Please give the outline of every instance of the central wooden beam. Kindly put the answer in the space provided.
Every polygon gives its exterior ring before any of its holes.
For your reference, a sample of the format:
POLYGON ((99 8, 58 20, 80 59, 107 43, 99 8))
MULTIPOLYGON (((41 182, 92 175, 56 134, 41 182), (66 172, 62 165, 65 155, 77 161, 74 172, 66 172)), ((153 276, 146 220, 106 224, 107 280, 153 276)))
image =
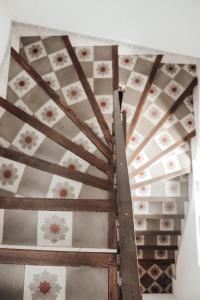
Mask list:
POLYGON ((130 164, 137 156, 140 152, 155 134, 162 126, 167 120, 176 110, 182 103, 186 97, 188 97, 192 93, 194 88, 197 84, 197 78, 194 78, 187 88, 184 91, 180 96, 174 103, 166 113, 161 119, 150 132, 142 142, 136 149, 128 159, 128 164, 130 164))
POLYGON ((142 111, 148 95, 149 91, 154 80, 160 65, 163 55, 157 55, 156 58, 151 70, 150 74, 147 81, 144 89, 141 96, 137 106, 133 117, 130 123, 130 125, 128 131, 128 136, 127 138, 129 143, 130 138, 134 131, 140 118, 142 111))
POLYGON ((137 255, 136 242, 135 238, 131 196, 130 185, 128 175, 128 171, 125 153, 125 145, 124 136, 121 119, 119 100, 119 95, 118 91, 115 91, 113 104, 114 110, 114 119, 115 137, 116 159, 116 183, 117 197, 119 220, 119 235, 120 257, 120 267, 122 282, 122 289, 123 299, 130 300, 140 300, 141 298, 139 286, 138 263, 137 260, 137 255))
POLYGON ((94 94, 89 83, 82 67, 78 59, 70 41, 68 36, 63 36, 62 38, 67 50, 77 74, 78 77, 88 98, 88 100, 90 104, 98 122, 101 128, 104 135, 105 139, 109 145, 112 141, 112 137, 108 126, 106 122, 103 114, 101 111, 94 94))
POLYGON ((100 139, 86 123, 79 119, 79 118, 66 102, 65 100, 60 98, 60 97, 45 81, 26 60, 24 60, 12 47, 11 50, 11 54, 12 56, 15 60, 32 78, 40 87, 58 106, 65 114, 66 116, 70 118, 75 125, 84 133, 97 148, 101 152, 107 157, 107 158, 112 159, 112 153, 108 146, 100 139))
POLYGON ((196 135, 196 131, 194 129, 193 131, 184 137, 180 140, 175 143, 163 151, 161 152, 150 160, 148 161, 140 167, 136 169, 132 172, 130 173, 129 177, 130 179, 136 176, 144 170, 153 164, 157 162, 163 157, 170 153, 176 149, 177 149, 191 139, 196 135))
POLYGON ((189 167, 173 172, 169 173, 156 177, 150 179, 145 181, 132 184, 131 187, 132 190, 148 185, 165 180, 167 180, 180 176, 187 174, 191 172, 191 168, 189 167))
POLYGON ((83 183, 87 185, 91 186, 108 191, 112 191, 113 187, 112 183, 110 181, 102 179, 92 175, 83 173, 78 171, 73 171, 69 170, 65 167, 31 156, 17 151, 0 146, 0 156, 29 166, 37 169, 66 178, 83 183))
POLYGON ((110 201, 101 199, 67 199, 53 198, 49 198, 17 197, 0 197, 0 209, 6 209, 29 210, 52 211, 72 211, 95 212, 115 212, 116 210, 114 201, 110 201))
POLYGON ((37 119, 19 108, 8 101, 0 97, 0 107, 2 107, 7 111, 22 121, 23 121, 39 131, 52 140, 66 149, 70 151, 83 159, 92 165, 104 172, 107 173, 113 168, 101 159, 97 157, 93 154, 86 150, 81 146, 72 141, 58 132, 54 130, 55 129, 49 127, 37 119))
POLYGON ((75 267, 82 266, 99 267, 106 268, 116 266, 116 254, 111 253, 79 252, 52 251, 40 250, 9 249, 2 248, 0 251, 0 263, 3 264, 29 265, 56 266, 70 266, 75 267))

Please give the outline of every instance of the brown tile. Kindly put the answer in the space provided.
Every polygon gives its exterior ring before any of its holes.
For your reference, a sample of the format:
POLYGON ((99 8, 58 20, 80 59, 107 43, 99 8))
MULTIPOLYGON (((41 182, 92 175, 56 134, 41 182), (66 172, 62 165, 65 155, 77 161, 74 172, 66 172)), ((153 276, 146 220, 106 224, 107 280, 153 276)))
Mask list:
POLYGON ((171 78, 166 75, 160 70, 159 70, 156 75, 155 79, 154 80, 154 84, 157 85, 160 89, 164 89, 171 79, 171 78))
POLYGON ((20 183, 18 189, 17 193, 24 196, 35 197, 45 197, 49 189, 49 188, 52 178, 53 175, 30 167, 26 167, 20 183))
POLYGON ((38 109, 48 101, 49 101, 50 98, 49 97, 39 86, 35 86, 32 90, 23 97, 22 98, 22 99, 25 103, 31 110, 33 112, 37 111, 38 109))
POLYGON ((3 300, 23 300, 24 277, 24 266, 22 265, 16 265, 10 264, 12 265, 6 264, 1 264, 0 267, 0 279, 1 277, 0 284, 0 298, 3 300))
POLYGON ((92 78, 93 76, 93 62, 82 62, 81 64, 83 68, 85 74, 87 78, 92 78))
POLYGON ((94 93, 97 95, 112 95, 113 93, 112 83, 112 79, 108 78, 106 79, 98 78, 100 79, 95 78, 94 81, 94 93))
POLYGON ((60 50, 64 48, 65 48, 64 44, 61 38, 62 37, 56 36, 51 36, 53 37, 49 37, 42 40, 48 54, 50 54, 60 50))
POLYGON ((48 56, 46 56, 44 57, 39 59, 31 63, 31 65, 34 69, 35 70, 42 76, 53 71, 52 67, 49 60, 48 56))
POLYGON ((72 267, 67 267, 67 274, 66 279, 67 277, 66 288, 66 299, 75 300, 81 299, 82 300, 87 300, 91 299, 100 300, 108 300, 108 270, 106 269, 95 268, 83 267, 76 268, 72 267))
POLYGON ((67 67, 66 67, 57 71, 56 70, 56 75, 58 79, 59 83, 61 87, 64 87, 75 82, 79 81, 78 77, 75 70, 73 66, 72 65, 67 67))
POLYGON ((39 36, 32 36, 30 37, 21 37, 21 41, 23 45, 23 46, 27 46, 28 45, 36 42, 41 40, 41 37, 39 36))
POLYGON ((145 60, 142 58, 138 57, 138 58, 134 67, 134 71, 140 73, 144 75, 149 75, 150 72, 153 64, 152 62, 145 60))
POLYGON ((6 111, 0 120, 0 136, 6 139, 7 141, 12 142, 18 133, 18 131, 22 128, 23 124, 24 123, 9 113, 7 112, 6 111))
POLYGON ((110 46, 98 46, 94 47, 94 61, 112 60, 112 47, 110 46))
POLYGON ((73 226, 72 243, 73 247, 77 247, 98 248, 107 248, 108 225, 108 214, 106 213, 98 213, 78 212, 74 212, 73 215, 73 226))
POLYGON ((36 245, 37 243, 37 211, 25 211, 19 210, 21 211, 11 210, 5 210, 4 215, 3 239, 3 244, 19 245, 36 245))
POLYGON ((176 75, 177 76, 173 79, 176 81, 184 87, 186 88, 189 85, 193 78, 188 72, 183 69, 176 75))

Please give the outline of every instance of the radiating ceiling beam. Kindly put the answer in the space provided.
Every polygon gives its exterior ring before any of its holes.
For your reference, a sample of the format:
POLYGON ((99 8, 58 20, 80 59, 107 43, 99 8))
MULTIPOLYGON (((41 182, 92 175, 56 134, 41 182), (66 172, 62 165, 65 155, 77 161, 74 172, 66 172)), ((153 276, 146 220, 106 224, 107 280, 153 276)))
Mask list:
POLYGON ((153 164, 157 162, 163 157, 177 149, 181 146, 183 145, 191 139, 196 135, 196 131, 194 129, 193 131, 166 149, 162 151, 157 155, 150 160, 148 161, 144 164, 130 173, 129 177, 130 179, 136 176, 147 168, 153 164))
POLYGON ((62 36, 63 40, 74 67, 76 71, 76 73, 81 83, 89 102, 96 118, 100 126, 104 136, 108 144, 112 143, 112 137, 108 126, 105 120, 103 113, 102 113, 98 104, 95 96, 88 81, 84 71, 79 61, 72 45, 68 36, 62 36))
POLYGON ((82 121, 66 102, 65 99, 61 99, 61 98, 45 81, 25 59, 20 55, 12 48, 11 49, 11 54, 12 56, 15 60, 32 78, 45 93, 52 99, 65 114, 66 116, 70 118, 73 123, 84 133, 97 148, 100 152, 104 154, 108 159, 112 159, 112 153, 108 146, 100 139, 86 123, 82 121))
POLYGON ((104 190, 108 191, 112 191, 112 184, 110 181, 99 178, 95 176, 78 171, 72 171, 67 169, 66 167, 55 164, 42 159, 37 158, 15 150, 6 148, 0 146, 0 156, 26 165, 42 171, 46 172, 66 178, 83 183, 90 186, 104 190))
POLYGON ((0 97, 0 107, 2 107, 7 111, 22 121, 28 124, 34 128, 39 131, 52 140, 66 149, 70 151, 97 168, 106 173, 108 173, 111 168, 111 166, 109 165, 101 159, 97 157, 93 154, 86 150, 80 145, 77 144, 61 134, 53 129, 49 127, 37 119, 19 108, 8 101, 0 97))
POLYGON ((128 143, 137 125, 142 113, 143 108, 147 98, 149 91, 154 80, 160 65, 163 55, 157 55, 155 61, 153 65, 147 81, 141 96, 138 103, 137 107, 129 126, 127 137, 128 143))
POLYGON ((137 156, 140 152, 150 140, 163 125, 167 120, 176 110, 182 103, 185 99, 187 97, 191 94, 192 94, 194 88, 197 84, 197 78, 194 78, 187 88, 184 91, 180 96, 174 103, 161 119, 154 127, 146 137, 137 148, 133 152, 128 159, 128 164, 130 164, 137 156))
POLYGON ((187 174, 191 172, 191 168, 189 167, 173 172, 169 173, 156 177, 150 179, 142 182, 134 183, 131 186, 131 190, 134 190, 144 186, 152 184, 158 182, 171 179, 173 178, 187 174))
POLYGON ((0 209, 6 209, 29 210, 52 211, 72 211, 95 212, 116 212, 115 202, 102 199, 69 199, 51 198, 17 197, 4 196, 0 196, 0 209))

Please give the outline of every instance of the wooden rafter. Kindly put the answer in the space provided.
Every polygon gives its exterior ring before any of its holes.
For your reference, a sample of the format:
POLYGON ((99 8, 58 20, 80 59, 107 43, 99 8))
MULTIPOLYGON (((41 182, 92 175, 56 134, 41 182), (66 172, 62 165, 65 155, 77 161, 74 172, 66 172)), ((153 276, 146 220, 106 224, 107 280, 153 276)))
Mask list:
POLYGON ((66 266, 70 266, 74 267, 79 266, 102 267, 111 267, 116 266, 116 254, 110 253, 85 252, 76 252, 58 251, 36 250, 15 249, 11 249, 1 248, 0 251, 0 263, 6 264, 27 265, 35 265, 66 266))
POLYGON ((109 283, 108 281, 109 291, 109 300, 117 300, 118 298, 118 294, 117 277, 117 268, 115 267, 109 267, 108 274, 108 279, 109 283))
POLYGON ((165 180, 170 180, 168 179, 174 178, 178 176, 181 176, 187 174, 191 172, 191 168, 189 167, 173 172, 169 173, 156 177, 150 179, 142 182, 132 184, 131 187, 132 190, 148 185, 165 180))
POLYGON ((192 92, 194 88, 197 84, 197 78, 194 78, 187 88, 184 91, 180 96, 174 103, 166 113, 161 119, 150 132, 142 142, 136 149, 128 159, 128 164, 130 164, 137 156, 140 152, 150 140, 162 126, 167 120, 176 110, 182 103, 186 97, 188 97, 192 92))
MULTIPOLYGON (((177 201, 178 198, 176 197, 170 197, 160 196, 162 197, 155 196, 157 197, 151 196, 133 196, 132 199, 134 201, 141 201, 156 202, 160 202, 167 201, 165 202, 171 201, 169 202, 173 201, 177 201)), ((184 201, 187 201, 188 198, 186 197, 182 197, 180 198, 184 201)))
POLYGON ((70 118, 75 125, 87 136, 90 140, 107 158, 112 159, 112 153, 108 146, 100 139, 86 123, 79 119, 79 118, 66 102, 65 100, 60 98, 60 97, 45 81, 35 70, 28 62, 24 59, 12 48, 11 49, 11 54, 12 56, 16 61, 32 78, 49 97, 54 101, 65 114, 66 116, 70 118))
POLYGON ((101 128, 104 135, 105 139, 109 145, 112 141, 112 139, 110 131, 103 114, 101 111, 93 92, 85 74, 73 48, 68 36, 62 36, 63 40, 69 55, 76 71, 76 73, 79 79, 88 98, 88 100, 91 106, 95 116, 101 128))
POLYGON ((92 175, 83 173, 78 171, 73 171, 69 170, 65 167, 31 156, 17 151, 0 146, 0 156, 29 166, 37 169, 66 178, 76 181, 101 189, 108 191, 112 191, 112 184, 110 181, 102 179, 92 175))
POLYGON ((113 45, 112 48, 112 61, 113 77, 113 94, 114 92, 114 91, 118 90, 119 86, 119 72, 118 55, 118 45, 113 45))
POLYGON ((123 299, 130 300, 140 300, 141 298, 139 287, 138 267, 137 260, 137 252, 135 240, 134 224, 133 220, 132 211, 132 203, 130 187, 127 164, 125 154, 125 148, 124 135, 122 125, 120 112, 119 95, 118 91, 115 91, 113 104, 114 110, 114 122, 115 134, 116 162, 116 169, 117 197, 119 221, 119 232, 120 240, 119 238, 120 256, 120 263, 122 282, 122 289, 123 299))
POLYGON ((81 211, 86 212, 84 211, 91 212, 115 212, 116 210, 114 201, 110 201, 101 199, 65 199, 55 198, 42 198, 24 197, 26 198, 18 197, 4 197, 0 196, 0 208, 3 209, 31 210, 50 211, 81 211))
POLYGON ((135 218, 150 219, 182 219, 184 218, 184 214, 135 214, 135 218))
POLYGON ((0 107, 2 107, 10 113, 19 119, 23 121, 44 134, 46 136, 52 140, 66 149, 72 152, 86 161, 97 168, 106 173, 108 173, 111 168, 108 164, 101 159, 97 157, 93 154, 86 150, 80 145, 79 145, 72 141, 53 129, 49 127, 37 119, 14 105, 8 101, 0 97, 0 107))
POLYGON ((160 65, 163 55, 158 55, 156 58, 151 70, 150 74, 147 81, 144 89, 141 96, 137 106, 133 117, 130 123, 129 129, 128 130, 128 134, 127 139, 129 143, 129 140, 134 131, 141 116, 143 108, 147 98, 149 91, 154 80, 160 65))
POLYGON ((136 169, 132 172, 130 173, 129 177, 130 179, 134 177, 135 176, 140 173, 147 168, 158 161, 163 157, 175 150, 177 149, 191 139, 196 135, 196 131, 194 129, 193 131, 184 137, 180 140, 175 143, 163 151, 161 152, 146 163, 144 164, 140 167, 136 169))

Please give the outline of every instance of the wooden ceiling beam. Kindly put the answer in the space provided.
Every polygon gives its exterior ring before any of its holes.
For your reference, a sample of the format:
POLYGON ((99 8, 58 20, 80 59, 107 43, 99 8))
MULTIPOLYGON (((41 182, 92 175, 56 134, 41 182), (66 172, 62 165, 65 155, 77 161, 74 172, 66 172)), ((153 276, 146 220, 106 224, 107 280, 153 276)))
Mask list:
POLYGON ((150 132, 142 142, 136 149, 128 159, 128 164, 130 164, 137 156, 140 152, 155 134, 162 126, 167 120, 176 110, 182 103, 186 97, 188 97, 193 91, 193 90, 197 84, 197 78, 194 78, 187 88, 184 91, 180 96, 174 103, 161 119, 150 132))
POLYGON ((132 119, 129 127, 127 136, 128 144, 130 139, 130 138, 134 131, 137 125, 142 113, 143 108, 147 98, 149 91, 154 80, 160 65, 163 55, 157 55, 155 61, 153 65, 147 81, 144 89, 141 96, 132 119))
POLYGON ((187 174, 191 172, 191 167, 189 167, 173 172, 169 173, 156 177, 150 179, 142 182, 135 183, 131 185, 131 190, 134 190, 144 186, 152 184, 160 181, 167 180, 180 176, 187 174))
POLYGON ((12 48, 11 49, 11 54, 12 56, 15 60, 32 78, 45 93, 52 99, 65 114, 66 116, 70 118, 73 123, 84 133, 97 148, 97 149, 109 159, 112 159, 112 153, 108 146, 102 141, 86 123, 79 119, 77 115, 70 107, 66 102, 65 99, 61 99, 61 98, 45 81, 25 59, 21 56, 12 48))
POLYGON ((194 129, 193 131, 184 137, 180 140, 175 143, 163 151, 161 152, 146 163, 140 167, 136 169, 132 172, 130 173, 129 177, 130 179, 136 176, 147 168, 153 164, 157 162, 163 157, 175 150, 179 148, 179 147, 183 145, 191 139, 196 135, 196 131, 194 129))
POLYGON ((98 104, 95 96, 88 81, 84 71, 79 61, 68 36, 63 36, 62 38, 69 55, 76 71, 76 73, 82 85, 89 102, 96 118, 100 126, 106 141, 108 141, 107 142, 109 146, 112 142, 112 137, 108 126, 105 120, 103 113, 102 113, 98 104))
POLYGON ((113 187, 111 182, 107 180, 102 179, 92 175, 83 173, 78 171, 73 171, 69 170, 65 167, 49 162, 45 160, 34 157, 21 152, 16 151, 12 149, 5 148, 1 146, 0 147, 0 156, 21 163, 39 170, 60 176, 66 178, 83 183, 87 185, 92 186, 96 188, 108 191, 112 191, 113 187))
POLYGON ((82 266, 99 267, 106 268, 116 266, 116 254, 112 253, 85 252, 74 252, 60 251, 34 250, 16 249, 0 248, 0 263, 3 264, 29 265, 56 266, 70 266, 75 267, 82 266))
POLYGON ((37 119, 19 108, 8 101, 0 97, 0 107, 2 107, 7 111, 22 121, 28 124, 39 131, 52 140, 66 149, 70 151, 97 168, 102 171, 106 173, 107 173, 112 169, 111 165, 109 165, 101 159, 97 157, 93 154, 86 150, 80 145, 77 144, 61 134, 53 129, 49 127, 37 119))
POLYGON ((52 211, 72 211, 95 212, 116 212, 115 202, 102 199, 65 199, 55 198, 50 198, 16 197, 4 197, 0 196, 0 209, 6 209, 29 210, 52 211))

